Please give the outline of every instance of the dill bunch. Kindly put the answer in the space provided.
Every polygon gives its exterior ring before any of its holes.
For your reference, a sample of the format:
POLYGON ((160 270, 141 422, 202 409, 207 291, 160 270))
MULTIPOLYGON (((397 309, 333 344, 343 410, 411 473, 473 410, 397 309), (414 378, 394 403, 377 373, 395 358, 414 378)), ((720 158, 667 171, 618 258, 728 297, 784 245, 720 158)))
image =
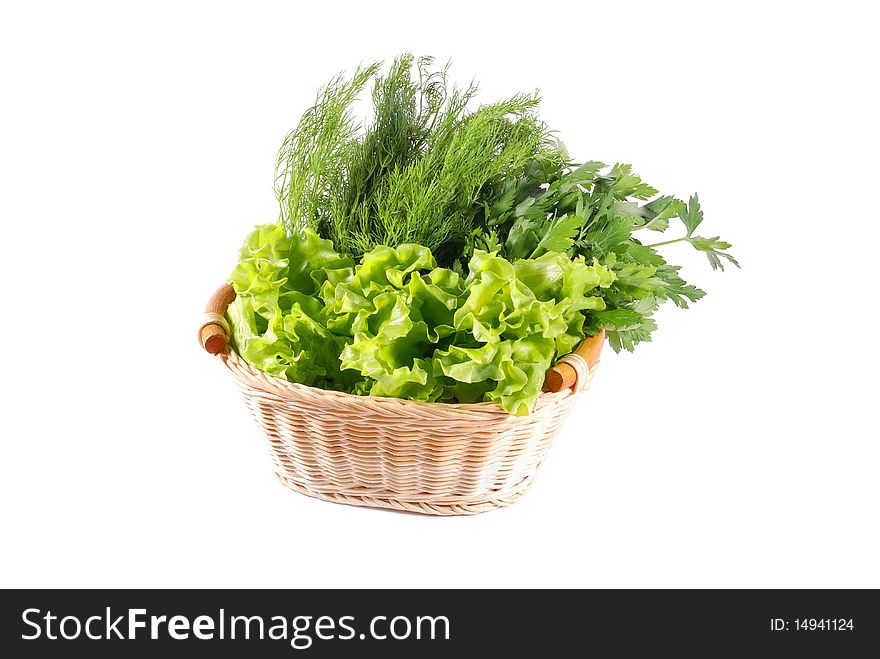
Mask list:
POLYGON ((431 249, 441 263, 448 264, 460 256, 469 235, 482 224, 503 179, 521 174, 534 161, 561 162, 563 157, 544 124, 537 118, 538 96, 524 94, 469 110, 478 88, 473 83, 462 89, 448 84, 448 65, 435 69, 433 59, 407 53, 396 58, 385 75, 379 75, 380 63, 357 69, 350 79, 340 75, 319 91, 315 105, 307 111, 282 144, 276 167, 276 194, 281 206, 281 221, 290 233, 309 227, 332 242, 339 252, 357 257, 379 245, 421 244, 431 249), (365 128, 355 121, 350 107, 371 79, 373 118, 365 128))

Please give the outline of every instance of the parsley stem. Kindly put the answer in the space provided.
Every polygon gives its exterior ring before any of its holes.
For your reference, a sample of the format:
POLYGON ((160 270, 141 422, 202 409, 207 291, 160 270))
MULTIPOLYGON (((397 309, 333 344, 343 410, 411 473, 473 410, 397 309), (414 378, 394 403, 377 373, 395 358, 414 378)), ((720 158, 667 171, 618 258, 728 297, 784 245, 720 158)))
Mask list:
POLYGON ((655 244, 647 245, 647 247, 652 248, 658 247, 675 243, 687 240, 687 235, 679 238, 665 241, 656 243, 655 244))

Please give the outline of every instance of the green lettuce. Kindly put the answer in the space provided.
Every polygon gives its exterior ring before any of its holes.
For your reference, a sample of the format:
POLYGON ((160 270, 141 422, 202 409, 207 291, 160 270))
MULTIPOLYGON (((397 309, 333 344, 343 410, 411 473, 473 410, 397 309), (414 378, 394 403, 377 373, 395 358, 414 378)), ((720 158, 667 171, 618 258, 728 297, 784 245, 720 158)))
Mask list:
POLYGON ((546 370, 560 356, 569 353, 584 336, 584 312, 600 312, 606 306, 596 289, 607 288, 614 280, 613 272, 596 261, 570 260, 564 253, 546 252, 539 257, 510 262, 495 253, 474 249, 465 275, 438 266, 430 249, 420 245, 378 246, 354 263, 308 228, 291 237, 278 224, 257 227, 246 239, 231 280, 238 295, 228 311, 234 346, 243 359, 257 369, 295 382, 363 395, 386 396, 425 401, 494 401, 511 414, 527 415, 541 391, 546 370))

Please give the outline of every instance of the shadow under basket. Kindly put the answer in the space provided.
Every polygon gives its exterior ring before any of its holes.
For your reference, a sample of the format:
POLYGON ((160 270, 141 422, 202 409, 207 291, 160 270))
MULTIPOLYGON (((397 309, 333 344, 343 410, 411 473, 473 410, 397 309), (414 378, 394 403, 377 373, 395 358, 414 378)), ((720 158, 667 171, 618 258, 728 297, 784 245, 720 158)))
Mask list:
POLYGON ((579 394, 587 388, 598 363, 604 335, 586 338, 575 352, 563 358, 548 371, 544 389, 529 416, 512 416, 493 402, 466 404, 430 403, 390 398, 362 396, 314 388, 268 375, 249 367, 229 345, 229 329, 224 315, 236 292, 226 283, 210 299, 198 334, 202 348, 217 356, 233 376, 247 406, 267 437, 276 475, 289 488, 309 496, 333 502, 435 515, 468 515, 510 505, 527 491, 579 394))

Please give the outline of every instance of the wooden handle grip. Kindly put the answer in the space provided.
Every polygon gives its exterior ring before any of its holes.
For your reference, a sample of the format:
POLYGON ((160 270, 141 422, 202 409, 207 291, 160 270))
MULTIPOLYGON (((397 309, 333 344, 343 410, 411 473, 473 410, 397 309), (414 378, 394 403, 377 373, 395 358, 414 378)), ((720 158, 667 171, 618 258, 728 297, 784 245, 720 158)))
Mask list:
MULTIPOLYGON (((545 387, 552 392, 556 392, 573 387, 577 381, 577 373, 571 365, 563 362, 559 362, 548 370, 545 379, 545 387)), ((602 330, 596 336, 586 337, 574 352, 584 359, 591 369, 597 362, 603 346, 606 333, 602 330)))
POLYGON ((200 345, 211 354, 218 354, 225 351, 229 342, 226 324, 222 319, 229 305, 236 297, 235 291, 230 283, 224 283, 210 298, 205 309, 206 320, 202 325, 199 332, 200 345), (211 316, 217 317, 216 323, 210 320, 211 316))

